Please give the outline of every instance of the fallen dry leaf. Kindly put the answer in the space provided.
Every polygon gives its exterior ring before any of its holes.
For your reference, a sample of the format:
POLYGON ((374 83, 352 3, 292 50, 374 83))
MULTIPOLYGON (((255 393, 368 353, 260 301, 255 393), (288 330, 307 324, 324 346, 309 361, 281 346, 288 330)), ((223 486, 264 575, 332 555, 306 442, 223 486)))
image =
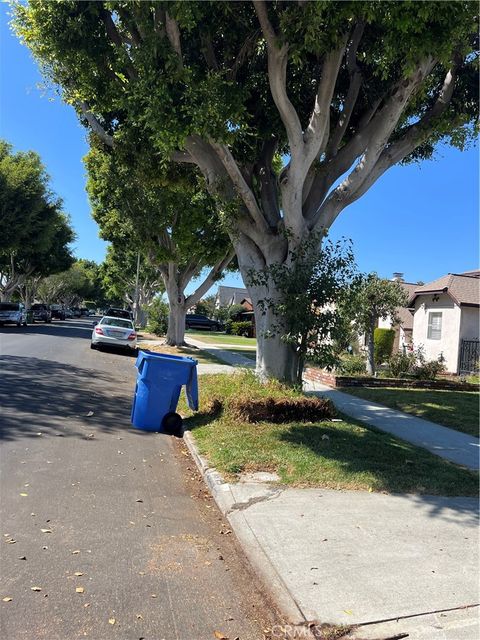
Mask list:
POLYGON ((76 587, 76 593, 84 593, 84 588, 82 587, 76 587))
POLYGON ((143 499, 136 499, 136 502, 139 503, 143 503, 143 499))
POLYGON ((47 528, 42 528, 41 531, 43 533, 52 533, 52 530, 47 528))
POLYGON ((116 619, 115 618, 111 618, 108 620, 109 624, 114 625, 116 623, 116 619))
POLYGON ((31 586, 31 590, 36 592, 40 592, 41 590, 41 588, 37 586, 33 586, 32 588, 31 586))
POLYGON ((89 411, 86 415, 85 413, 85 417, 90 417, 94 415, 94 412, 93 411, 89 411))
POLYGON ((15 544, 16 542, 16 540, 12 538, 9 538, 5 540, 5 543, 10 544, 15 544))
POLYGON ((80 553, 80 550, 76 550, 72 551, 72 554, 75 555, 80 553))
POLYGON ((143 616, 141 614, 137 614, 136 617, 138 619, 143 619, 143 616))
POLYGON ((11 597, 5 597, 1 600, 3 600, 3 602, 9 602, 13 600, 11 597))
POLYGON ((152 599, 153 598, 156 598, 158 596, 155 594, 151 594, 152 599))
POLYGON ((228 637, 223 634, 222 632, 216 631, 214 633, 215 638, 217 638, 217 640, 228 640, 228 637))
POLYGON ((26 560, 26 556, 19 556, 18 559, 22 560, 26 560))
POLYGON ((86 608, 90 607, 91 603, 89 601, 87 604, 86 602, 83 606, 86 608))
POLYGON ((28 494, 23 492, 19 494, 21 495, 19 496, 26 497, 28 496, 28 494))
POLYGON ((83 576, 83 573, 81 572, 75 572, 74 575, 77 576, 83 576))

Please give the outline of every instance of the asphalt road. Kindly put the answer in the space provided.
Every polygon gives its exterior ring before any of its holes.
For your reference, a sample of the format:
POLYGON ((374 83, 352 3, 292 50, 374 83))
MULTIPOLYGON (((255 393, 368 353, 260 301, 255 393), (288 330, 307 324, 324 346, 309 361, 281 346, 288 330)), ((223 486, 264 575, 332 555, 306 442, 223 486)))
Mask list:
POLYGON ((271 637, 264 630, 280 622, 242 556, 232 535, 205 489, 181 441, 131 428, 129 417, 135 378, 134 359, 126 354, 90 351, 91 320, 69 320, 48 325, 38 324, 25 328, 0 327, 1 540, 0 633, 3 640, 74 640, 80 638, 130 640, 205 640, 219 638, 255 640, 271 637))

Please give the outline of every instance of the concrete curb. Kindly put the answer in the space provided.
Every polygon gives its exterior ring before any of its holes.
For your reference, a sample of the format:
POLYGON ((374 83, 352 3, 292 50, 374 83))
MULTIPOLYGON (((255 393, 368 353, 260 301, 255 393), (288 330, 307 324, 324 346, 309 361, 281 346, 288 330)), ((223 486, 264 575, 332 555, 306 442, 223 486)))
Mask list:
MULTIPOLYGON (((185 432, 184 439, 186 445, 213 497, 219 509, 229 522, 250 563, 270 593, 282 613, 291 625, 304 627, 306 631, 308 621, 298 604, 269 559, 247 522, 241 510, 232 509, 236 503, 230 487, 216 469, 209 466, 207 461, 199 452, 191 432, 185 432)), ((308 630, 308 635, 301 635, 305 638, 315 638, 308 630)))

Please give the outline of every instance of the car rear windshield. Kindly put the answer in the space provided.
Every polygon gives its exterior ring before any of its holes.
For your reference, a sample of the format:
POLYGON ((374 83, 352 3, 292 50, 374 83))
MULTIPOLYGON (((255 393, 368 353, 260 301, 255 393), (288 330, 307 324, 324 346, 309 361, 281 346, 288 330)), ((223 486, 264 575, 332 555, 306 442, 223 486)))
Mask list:
POLYGON ((17 303, 0 303, 0 311, 18 311, 19 309, 19 304, 17 303))
POLYGON ((109 326, 125 328, 133 329, 133 326, 131 322, 127 320, 125 320, 118 318, 103 318, 100 323, 100 324, 109 326))

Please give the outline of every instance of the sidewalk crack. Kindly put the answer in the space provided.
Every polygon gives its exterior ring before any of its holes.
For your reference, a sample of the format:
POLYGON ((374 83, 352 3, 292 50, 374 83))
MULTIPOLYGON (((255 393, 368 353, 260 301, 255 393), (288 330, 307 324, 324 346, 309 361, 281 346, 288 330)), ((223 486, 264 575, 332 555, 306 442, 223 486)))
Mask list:
POLYGON ((251 497, 246 501, 241 502, 237 502, 232 505, 228 511, 226 515, 230 514, 234 511, 243 511, 247 509, 255 504, 272 500, 279 496, 283 491, 283 489, 271 489, 266 491, 263 495, 251 497))

